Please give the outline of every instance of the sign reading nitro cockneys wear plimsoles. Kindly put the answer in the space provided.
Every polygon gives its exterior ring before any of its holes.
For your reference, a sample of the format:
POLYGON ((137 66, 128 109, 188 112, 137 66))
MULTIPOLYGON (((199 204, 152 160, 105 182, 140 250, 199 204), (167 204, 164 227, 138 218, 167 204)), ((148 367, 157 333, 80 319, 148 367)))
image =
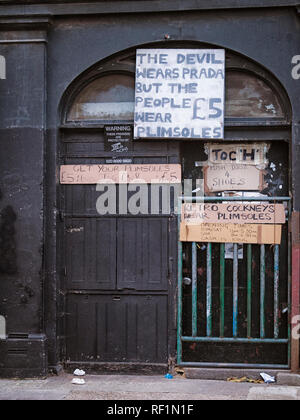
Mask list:
POLYGON ((134 121, 134 138, 166 138, 209 139, 224 139, 224 92, 225 70, 225 51, 220 49, 138 49, 136 58, 135 116, 134 121))

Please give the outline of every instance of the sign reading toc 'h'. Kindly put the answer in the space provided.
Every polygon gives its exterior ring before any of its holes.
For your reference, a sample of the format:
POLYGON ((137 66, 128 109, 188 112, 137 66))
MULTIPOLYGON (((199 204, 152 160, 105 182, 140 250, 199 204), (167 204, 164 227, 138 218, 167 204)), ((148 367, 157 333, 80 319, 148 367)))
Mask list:
POLYGON ((138 49, 136 57, 136 77, 134 131, 134 138, 177 138, 200 139, 224 139, 224 90, 225 68, 225 54, 223 49, 138 49))

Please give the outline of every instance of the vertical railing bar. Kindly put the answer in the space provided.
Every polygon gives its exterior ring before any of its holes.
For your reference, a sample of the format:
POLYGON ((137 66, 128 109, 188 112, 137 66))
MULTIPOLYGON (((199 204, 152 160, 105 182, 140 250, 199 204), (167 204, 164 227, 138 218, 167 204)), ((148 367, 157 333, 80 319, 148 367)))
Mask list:
POLYGON ((263 243, 260 247, 260 338, 264 338, 265 336, 265 246, 263 243))
POLYGON ((237 331, 238 327, 237 323, 238 319, 238 245, 236 242, 233 246, 233 251, 234 249, 233 256, 233 337, 237 337, 237 331))
POLYGON ((208 242, 207 247, 207 287, 206 285, 207 291, 206 303, 207 321, 207 327, 206 332, 208 337, 210 337, 212 333, 212 244, 208 242))
MULTIPOLYGON (((177 321, 177 363, 180 365, 182 361, 182 343, 181 339, 182 335, 182 272, 183 268, 182 263, 182 243, 179 237, 178 242, 178 292, 177 290, 178 296, 177 321)), ((178 199, 178 233, 180 232, 181 214, 181 199, 178 199)))
POLYGON ((197 283, 197 243, 193 241, 192 246, 192 335, 193 337, 197 336, 197 283))
POLYGON ((247 248, 247 337, 250 338, 251 336, 252 310, 252 245, 248 243, 247 248))
MULTIPOLYGON (((292 260, 291 249, 292 245, 291 240, 291 233, 288 228, 288 282, 288 320, 290 319, 291 313, 291 296, 292 269, 292 260)), ((288 366, 291 367, 291 323, 292 322, 288 321, 288 366)), ((288 218, 290 218, 291 217, 292 207, 291 201, 288 201, 288 218)))
POLYGON ((225 244, 221 242, 220 247, 220 337, 224 337, 225 314, 225 244))
POLYGON ((274 252, 274 338, 278 338, 279 336, 279 320, 278 316, 279 312, 279 245, 275 245, 274 252))

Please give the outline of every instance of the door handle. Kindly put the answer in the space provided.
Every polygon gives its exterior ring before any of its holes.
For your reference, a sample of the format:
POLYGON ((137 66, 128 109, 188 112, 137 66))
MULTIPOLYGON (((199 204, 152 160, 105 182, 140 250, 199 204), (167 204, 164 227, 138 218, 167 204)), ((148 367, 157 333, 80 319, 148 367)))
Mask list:
POLYGON ((190 286, 192 284, 192 280, 188 277, 184 277, 183 280, 183 284, 187 286, 190 286))
POLYGON ((168 266, 169 275, 170 277, 173 273, 173 261, 174 261, 173 257, 169 257, 168 266))

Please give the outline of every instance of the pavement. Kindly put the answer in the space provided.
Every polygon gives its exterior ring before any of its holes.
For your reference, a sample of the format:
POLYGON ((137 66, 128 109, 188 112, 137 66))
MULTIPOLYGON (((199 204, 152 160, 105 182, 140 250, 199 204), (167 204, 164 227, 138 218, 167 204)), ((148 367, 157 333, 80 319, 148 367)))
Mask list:
POLYGON ((149 400, 161 401, 176 400, 184 401, 193 400, 300 400, 300 386, 285 386, 278 384, 259 384, 248 382, 231 382, 220 380, 188 379, 180 375, 176 375, 171 379, 166 379, 164 375, 158 376, 126 375, 84 375, 85 385, 75 385, 71 383, 74 376, 65 372, 57 376, 51 376, 42 380, 26 380, 0 379, 0 400, 100 400, 104 401, 111 400, 119 401, 126 400, 144 401, 149 400))

